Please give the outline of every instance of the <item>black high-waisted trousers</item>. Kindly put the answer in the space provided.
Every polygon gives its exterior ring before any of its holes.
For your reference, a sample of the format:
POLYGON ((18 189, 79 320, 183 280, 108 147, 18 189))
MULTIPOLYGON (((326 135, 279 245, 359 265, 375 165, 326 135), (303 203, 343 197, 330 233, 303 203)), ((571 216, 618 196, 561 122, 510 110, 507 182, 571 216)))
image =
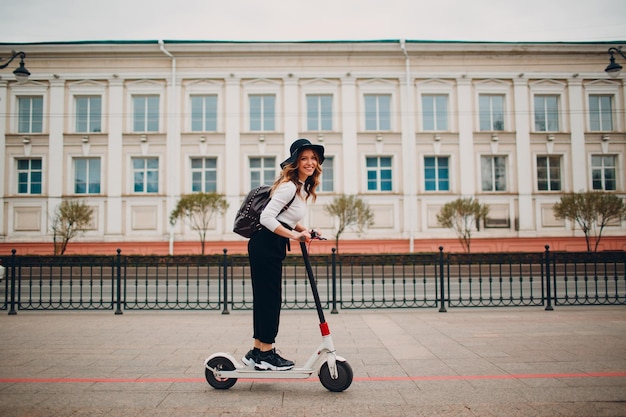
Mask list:
POLYGON ((248 243, 248 250, 252 283, 253 299, 253 338, 259 340, 264 343, 273 344, 278 333, 279 324, 282 301, 282 263, 286 256, 286 247, 289 240, 263 228, 251 237, 248 243))

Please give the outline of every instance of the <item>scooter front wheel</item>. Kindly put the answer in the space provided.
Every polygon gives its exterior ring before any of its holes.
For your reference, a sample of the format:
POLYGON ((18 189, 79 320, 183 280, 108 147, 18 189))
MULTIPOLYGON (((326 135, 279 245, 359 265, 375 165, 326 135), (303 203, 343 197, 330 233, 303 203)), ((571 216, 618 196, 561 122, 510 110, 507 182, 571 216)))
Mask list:
POLYGON ((353 378, 353 372, 351 366, 346 361, 337 361, 336 363, 338 376, 337 379, 333 379, 330 373, 329 367, 327 362, 324 362, 321 367, 319 373, 319 377, 320 381, 325 388, 332 392, 341 392, 347 389, 351 385, 353 378))
POLYGON ((232 387, 238 380, 234 378, 218 378, 209 367, 218 371, 228 371, 235 370, 235 365, 227 358, 220 355, 209 360, 205 369, 205 377, 209 385, 216 389, 224 390, 232 387))

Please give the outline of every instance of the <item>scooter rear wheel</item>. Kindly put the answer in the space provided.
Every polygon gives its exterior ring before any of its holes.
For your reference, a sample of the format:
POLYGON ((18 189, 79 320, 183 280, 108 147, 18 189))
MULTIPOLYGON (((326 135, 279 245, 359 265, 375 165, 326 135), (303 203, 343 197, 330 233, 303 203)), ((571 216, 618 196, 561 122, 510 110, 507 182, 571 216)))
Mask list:
POLYGON ((319 377, 320 381, 325 388, 332 392, 341 392, 347 389, 351 385, 353 378, 353 372, 351 366, 346 361, 337 361, 336 363, 338 375, 337 379, 332 379, 327 362, 324 362, 321 367, 319 373, 319 377))
POLYGON ((228 371, 235 370, 235 365, 227 358, 222 356, 218 356, 209 360, 205 369, 205 377, 209 385, 216 389, 224 390, 232 387, 238 380, 234 378, 218 378, 209 367, 210 367, 216 370, 220 370, 228 371))

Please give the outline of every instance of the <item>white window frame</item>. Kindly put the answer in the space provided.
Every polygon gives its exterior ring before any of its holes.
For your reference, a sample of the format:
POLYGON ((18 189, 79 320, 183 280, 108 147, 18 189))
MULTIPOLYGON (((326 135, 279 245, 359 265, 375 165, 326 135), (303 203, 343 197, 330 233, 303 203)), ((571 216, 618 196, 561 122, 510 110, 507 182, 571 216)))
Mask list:
POLYGON ((103 180, 104 176, 104 165, 105 161, 103 157, 99 155, 92 155, 86 156, 78 155, 74 155, 70 157, 71 159, 71 169, 72 169, 70 194, 78 196, 93 196, 102 195, 106 194, 104 188, 103 180), (76 193, 76 176, 77 172, 76 167, 76 160, 93 160, 97 159, 100 161, 99 179, 99 183, 100 191, 97 193, 90 193, 88 190, 88 182, 87 185, 87 190, 83 193, 76 193))
POLYGON ((567 179, 565 173, 566 155, 559 153, 555 153, 537 152, 533 154, 533 161, 534 182, 533 187, 536 192, 541 194, 558 193, 562 193, 566 192, 566 181, 567 179), (550 189, 546 190, 540 190, 538 184, 539 179, 538 170, 537 157, 558 157, 560 161, 560 180, 561 190, 554 190, 550 189))
POLYGON ((11 187, 13 187, 13 195, 18 196, 31 196, 42 197, 47 195, 46 191, 47 189, 47 171, 46 160, 43 155, 14 155, 11 159, 11 175, 15 175, 11 181, 11 187), (37 194, 30 193, 31 178, 32 170, 29 169, 29 183, 28 181, 29 189, 27 193, 20 193, 18 183, 19 179, 18 164, 18 160, 33 160, 36 159, 41 160, 41 166, 42 164, 41 173, 42 177, 41 184, 41 193, 37 194))
MULTIPOLYGON (((361 177, 362 181, 363 193, 372 194, 383 194, 394 193, 397 188, 398 175, 397 166, 397 161, 398 157, 394 154, 387 154, 363 153, 361 156, 362 160, 363 172, 361 177), (368 175, 367 158, 391 158, 391 171, 392 175, 391 184, 391 190, 383 190, 379 189, 373 190, 368 189, 368 175)), ((377 187, 381 184, 379 183, 377 187)))
POLYGON ((475 84, 475 99, 474 106, 476 110, 475 113, 475 132, 508 132, 512 131, 514 127, 511 109, 513 108, 512 103, 512 87, 509 83, 499 80, 487 80, 483 81, 480 81, 475 84), (480 128, 480 95, 499 95, 504 96, 503 105, 504 103, 504 126, 502 130, 496 130, 482 131, 480 128))
POLYGON ((591 152, 588 157, 589 171, 588 169, 589 174, 588 178, 589 184, 589 190, 596 191, 614 192, 618 192, 622 191, 623 187, 623 180, 620 179, 624 176, 623 161, 623 154, 616 152, 603 153, 601 152, 591 152), (593 171, 592 158, 595 156, 603 157, 610 156, 615 159, 615 190, 606 190, 605 183, 605 179, 604 175, 605 171, 603 167, 602 172, 602 189, 593 189, 593 171))
MULTIPOLYGON (((219 192, 220 188, 220 160, 219 156, 215 155, 187 155, 187 160, 186 162, 187 166, 186 170, 188 179, 186 189, 188 193, 209 192, 204 189, 204 180, 203 183, 202 190, 198 191, 193 190, 193 176, 192 159, 200 159, 202 160, 211 159, 215 160, 216 186, 215 192, 219 192)), ((203 179, 204 179, 206 171, 207 170, 203 169, 202 174, 203 179)))
POLYGON ((608 132, 622 132, 624 128, 624 117, 617 117, 624 114, 624 109, 622 105, 623 99, 620 86, 618 83, 602 80, 598 80, 585 85, 585 100, 584 104, 585 108, 585 120, 587 132, 595 133, 608 132), (591 113, 589 107, 589 97, 592 95, 608 95, 612 96, 611 100, 612 104, 612 111, 611 115, 612 119, 612 131, 591 131, 591 113))
POLYGON ((106 133, 108 132, 107 125, 108 103, 107 90, 106 86, 100 83, 92 82, 77 82, 79 83, 74 83, 69 86, 69 93, 71 97, 70 105, 70 117, 68 129, 71 133, 90 135, 88 134, 106 133), (102 109, 101 116, 101 132, 78 132, 76 128, 77 120, 77 115, 76 98, 85 96, 100 96, 102 109))
POLYGON ((398 86, 396 83, 386 80, 376 79, 372 79, 359 84, 359 103, 360 125, 361 132, 365 132, 369 133, 376 132, 396 132, 398 124, 397 117, 397 90, 398 86), (366 130, 365 97, 367 95, 386 95, 390 96, 390 125, 389 130, 384 130, 380 131, 376 130, 366 130))
POLYGON ((417 83, 416 87, 417 89, 417 115, 417 125, 420 132, 454 132, 458 130, 457 116, 453 117, 457 112, 453 111, 453 105, 457 102, 454 85, 453 83, 445 80, 433 79, 417 83), (425 130, 423 116, 424 108, 423 110, 422 95, 448 95, 448 106, 447 110, 448 122, 448 130, 434 130, 436 131, 425 130))
POLYGON ((127 183, 127 194, 138 196, 136 195, 156 196, 164 194, 163 187, 163 183, 164 179, 162 161, 163 163, 163 158, 158 155, 130 155, 128 158, 128 167, 127 172, 130 173, 128 182, 127 183), (133 159, 158 159, 158 192, 135 191, 134 186, 135 184, 134 179, 134 175, 135 171, 133 165, 133 159))
POLYGON ((335 163, 336 158, 332 155, 326 155, 324 163, 322 165, 322 173, 320 179, 320 184, 317 191, 321 193, 334 193, 336 188, 336 181, 337 181, 336 177, 337 173, 335 163), (332 173, 332 189, 330 190, 323 189, 323 183, 322 179, 324 178, 324 174, 328 171, 329 166, 332 173))
POLYGON ((339 131, 342 122, 338 116, 339 84, 333 81, 325 79, 316 79, 306 81, 301 84, 300 107, 302 109, 300 121, 300 130, 304 132, 309 132, 308 127, 308 120, 307 95, 332 95, 332 110, 331 130, 315 131, 313 132, 335 132, 339 131))
POLYGON ((492 154, 485 153, 477 155, 478 159, 477 167, 478 166, 477 172, 478 176, 478 189, 480 193, 489 194, 497 194, 510 193, 514 191, 511 188, 512 181, 511 172, 512 168, 511 157, 509 154, 504 153, 492 154), (501 157, 505 159, 505 169, 504 171, 506 176, 505 181, 505 190, 483 190, 482 183, 482 157, 487 157, 492 158, 501 157))
POLYGON ((283 111, 283 101, 281 95, 281 83, 277 81, 265 79, 256 79, 243 83, 243 98, 244 116, 242 119, 243 127, 242 131, 249 133, 256 133, 279 132, 283 131, 283 121, 282 117, 283 111), (250 95, 275 95, 274 124, 274 130, 269 131, 265 130, 250 130, 250 95))
MULTIPOLYGON (((276 176, 276 172, 277 168, 281 162, 278 157, 271 155, 248 155, 246 160, 247 164, 246 167, 247 171, 247 189, 251 189, 257 186, 262 185, 271 185, 274 181, 276 176), (262 159, 260 160, 274 158, 274 171, 270 178, 264 181, 262 177, 260 184, 252 184, 252 177, 251 179, 252 172, 256 171, 256 169, 252 169, 251 164, 251 159, 262 159)), ((265 165, 263 165, 258 172, 266 172, 265 165)))
POLYGON ((28 135, 31 133, 18 132, 19 122, 19 97, 29 96, 27 97, 41 96, 43 104, 42 111, 42 132, 32 133, 33 135, 46 134, 49 132, 49 122, 48 113, 49 104, 48 87, 39 84, 33 85, 30 81, 28 86, 16 85, 11 87, 10 92, 10 98, 13 110, 10 112, 12 116, 10 120, 10 131, 15 134, 24 135, 28 135))
POLYGON ((222 83, 211 80, 199 80, 188 84, 185 89, 185 113, 186 115, 184 123, 184 131, 187 133, 202 133, 201 131, 192 131, 192 113, 191 96, 202 96, 213 95, 217 96, 217 118, 216 131, 210 131, 208 132, 215 133, 223 132, 223 124, 222 117, 224 113, 223 93, 223 87, 222 83))
POLYGON ((569 113, 567 100, 565 100, 566 86, 567 84, 551 80, 542 80, 529 85, 530 89, 530 124, 530 131, 536 133, 548 133, 565 132, 569 131, 568 124, 568 115, 569 113), (558 96, 557 100, 558 112, 558 121, 559 127, 557 132, 547 131, 537 131, 535 128, 535 110, 534 99, 536 95, 554 96, 558 96))
POLYGON ((142 80, 133 82, 127 84, 127 105, 130 117, 127 117, 126 126, 125 124, 126 133, 136 134, 145 133, 150 133, 154 134, 159 133, 164 133, 167 129, 167 121, 165 117, 166 106, 165 93, 165 85, 164 83, 151 80, 142 80), (158 132, 134 132, 134 110, 133 97, 135 96, 159 96, 159 109, 158 132))

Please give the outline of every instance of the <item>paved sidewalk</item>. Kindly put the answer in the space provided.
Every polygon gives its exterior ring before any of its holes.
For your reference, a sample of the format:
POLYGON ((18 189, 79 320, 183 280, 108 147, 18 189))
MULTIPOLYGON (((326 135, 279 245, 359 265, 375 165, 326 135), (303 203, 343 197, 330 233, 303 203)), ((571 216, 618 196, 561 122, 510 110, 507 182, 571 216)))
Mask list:
MULTIPOLYGON (((626 306, 559 307, 552 311, 535 308, 450 309, 445 314, 433 309, 374 310, 343 310, 337 315, 326 314, 338 353, 347 358, 354 371, 354 383, 343 393, 330 393, 314 377, 306 380, 240 380, 228 391, 213 390, 204 379, 203 360, 213 352, 228 351, 240 358, 251 346, 251 312, 244 311, 223 315, 218 312, 127 311, 119 317, 110 312, 18 312, 17 316, 0 315, 0 417, 135 416, 351 416, 626 416, 626 306)), ((278 346, 284 356, 302 365, 320 342, 316 311, 283 311, 278 346)))

